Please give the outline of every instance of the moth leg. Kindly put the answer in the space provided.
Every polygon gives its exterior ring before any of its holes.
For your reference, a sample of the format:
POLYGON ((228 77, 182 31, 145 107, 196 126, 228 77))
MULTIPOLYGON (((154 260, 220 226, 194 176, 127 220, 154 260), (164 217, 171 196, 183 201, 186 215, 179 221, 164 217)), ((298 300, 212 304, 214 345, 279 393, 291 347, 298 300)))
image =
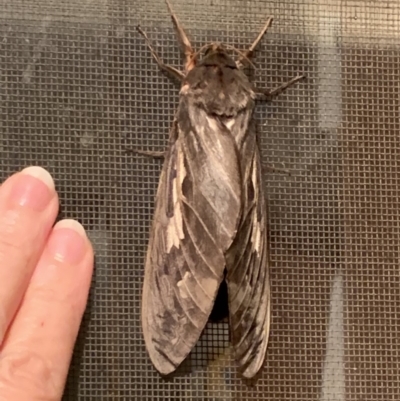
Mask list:
POLYGON ((134 153, 143 155, 155 158, 166 158, 168 152, 171 147, 175 142, 177 138, 177 122, 175 119, 169 133, 169 146, 166 150, 162 151, 148 151, 140 150, 136 148, 128 146, 124 146, 125 151, 129 153, 134 153))
POLYGON ((169 0, 165 0, 174 26, 177 34, 178 39, 181 49, 185 56, 185 70, 190 71, 194 66, 194 55, 195 53, 191 44, 181 24, 173 11, 171 6, 169 0))
POLYGON ((256 95, 256 100, 267 101, 271 100, 275 97, 277 96, 296 83, 304 79, 306 75, 300 75, 296 77, 295 77, 286 83, 272 90, 257 90, 255 91, 256 95))
POLYGON ((257 37, 249 48, 249 49, 244 52, 243 56, 239 57, 236 63, 239 68, 243 67, 242 61, 246 59, 250 60, 253 57, 255 48, 256 48, 260 41, 267 31, 270 26, 271 26, 273 19, 272 17, 269 17, 267 21, 260 32, 257 37))
POLYGON ((126 152, 139 154, 155 158, 165 158, 166 152, 164 151, 146 151, 140 150, 130 147, 125 147, 126 152))
POLYGON ((289 169, 278 168, 269 163, 263 163, 263 166, 269 170, 275 173, 283 173, 289 175, 291 175, 291 173, 289 169))
POLYGON ((180 71, 174 67, 166 64, 163 62, 153 47, 146 33, 139 27, 137 27, 138 32, 143 36, 148 47, 154 59, 162 70, 168 73, 173 77, 179 80, 180 82, 184 78, 184 74, 180 71))

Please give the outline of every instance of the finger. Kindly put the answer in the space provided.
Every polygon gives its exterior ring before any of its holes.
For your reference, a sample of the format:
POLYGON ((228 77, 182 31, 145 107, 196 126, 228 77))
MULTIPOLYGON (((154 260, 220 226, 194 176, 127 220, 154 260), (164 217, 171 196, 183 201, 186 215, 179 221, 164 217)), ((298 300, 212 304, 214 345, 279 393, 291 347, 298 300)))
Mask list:
POLYGON ((41 254, 58 212, 58 199, 52 178, 47 171, 39 167, 30 167, 8 178, 0 188, 0 325, 0 345, 11 321, 21 301, 33 271, 41 254))
POLYGON ((65 220, 56 224, 33 275, 21 305, 7 335, 0 353, 0 400, 22 400, 59 401, 61 398, 75 341, 87 300, 93 268, 93 252, 89 241, 81 225, 74 220, 65 220))

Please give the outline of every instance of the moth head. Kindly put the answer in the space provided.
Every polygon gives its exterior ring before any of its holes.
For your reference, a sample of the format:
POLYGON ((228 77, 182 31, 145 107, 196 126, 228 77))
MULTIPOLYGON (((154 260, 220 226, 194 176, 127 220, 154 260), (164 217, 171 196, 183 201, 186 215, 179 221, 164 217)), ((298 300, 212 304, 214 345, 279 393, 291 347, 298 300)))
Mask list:
POLYGON ((230 55, 229 55, 225 46, 218 42, 213 42, 215 43, 208 44, 204 46, 200 49, 198 53, 204 52, 203 56, 201 60, 198 65, 205 65, 203 66, 212 65, 221 65, 232 68, 236 68, 236 63, 230 55))
POLYGON ((214 42, 207 45, 206 46, 204 54, 205 56, 208 54, 222 52, 226 52, 226 50, 224 46, 220 43, 218 42, 214 42))
POLYGON ((238 68, 238 61, 236 61, 228 54, 228 50, 231 50, 238 54, 242 60, 247 60, 247 62, 255 68, 253 64, 248 58, 246 54, 244 54, 233 46, 225 45, 219 42, 214 42, 201 47, 200 49, 196 54, 196 59, 203 51, 204 53, 202 59, 198 65, 223 65, 227 67, 234 68, 238 68))

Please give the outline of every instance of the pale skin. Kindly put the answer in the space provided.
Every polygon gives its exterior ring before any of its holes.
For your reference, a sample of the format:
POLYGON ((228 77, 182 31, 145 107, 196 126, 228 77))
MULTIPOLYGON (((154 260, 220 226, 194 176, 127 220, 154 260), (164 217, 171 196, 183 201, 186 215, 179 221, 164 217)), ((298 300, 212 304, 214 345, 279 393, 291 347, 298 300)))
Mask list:
POLYGON ((58 212, 59 200, 50 173, 39 167, 31 167, 9 177, 0 187, 0 390, 0 401, 61 401, 73 349, 87 300, 93 269, 93 250, 82 226, 74 220, 63 220, 53 226, 58 212))

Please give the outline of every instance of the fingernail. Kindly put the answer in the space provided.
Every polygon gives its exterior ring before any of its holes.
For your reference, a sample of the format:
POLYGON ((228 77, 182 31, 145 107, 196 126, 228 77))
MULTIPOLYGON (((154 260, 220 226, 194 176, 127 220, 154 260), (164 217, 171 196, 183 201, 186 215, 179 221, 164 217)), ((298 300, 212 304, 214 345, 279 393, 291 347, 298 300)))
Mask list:
POLYGON ((52 199, 55 188, 54 182, 50 174, 45 169, 36 166, 32 166, 21 171, 10 193, 10 200, 15 203, 21 206, 27 206, 37 211, 41 211, 45 209, 52 199))
POLYGON ((71 264, 79 263, 83 258, 86 252, 87 247, 85 230, 80 223, 74 220, 62 220, 56 224, 50 237, 47 247, 48 251, 52 254, 55 259, 61 262, 65 262, 71 264))

